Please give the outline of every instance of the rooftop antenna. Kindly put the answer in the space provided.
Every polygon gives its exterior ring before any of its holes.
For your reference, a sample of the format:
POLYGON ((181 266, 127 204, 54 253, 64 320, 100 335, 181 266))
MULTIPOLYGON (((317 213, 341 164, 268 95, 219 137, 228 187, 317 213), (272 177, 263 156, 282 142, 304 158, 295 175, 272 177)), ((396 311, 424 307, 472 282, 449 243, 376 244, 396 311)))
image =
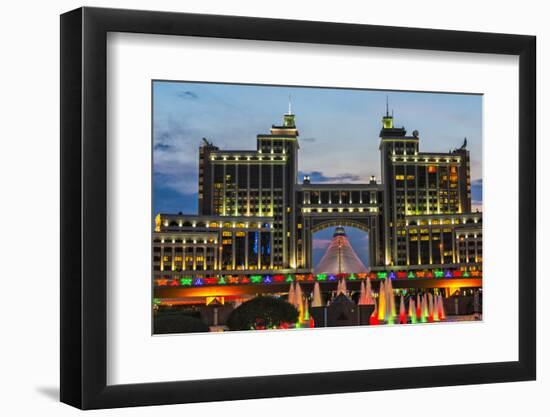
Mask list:
POLYGON ((389 103, 388 94, 386 97, 386 117, 389 117, 389 103))

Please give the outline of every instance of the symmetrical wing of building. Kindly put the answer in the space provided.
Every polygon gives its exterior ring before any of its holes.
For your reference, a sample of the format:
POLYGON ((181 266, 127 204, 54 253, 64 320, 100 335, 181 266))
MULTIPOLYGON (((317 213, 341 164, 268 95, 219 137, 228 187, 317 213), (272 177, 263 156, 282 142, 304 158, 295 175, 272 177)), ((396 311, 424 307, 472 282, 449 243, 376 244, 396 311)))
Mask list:
POLYGON ((470 158, 465 139, 463 146, 447 153, 420 152, 420 136, 416 130, 409 136, 403 127, 395 127, 393 116, 385 112, 380 133, 381 182, 372 177, 364 184, 315 184, 306 176, 302 183, 298 182, 299 135, 293 114, 285 114, 282 125, 273 125, 270 133, 257 135, 255 150, 223 150, 204 139, 199 152, 199 215, 157 213, 153 238, 153 279, 179 279, 183 276, 197 277, 259 274, 313 273, 312 248, 313 233, 329 227, 346 226, 359 228, 369 233, 369 269, 386 270, 449 268, 465 270, 480 270, 482 261, 482 214, 471 210, 470 158))

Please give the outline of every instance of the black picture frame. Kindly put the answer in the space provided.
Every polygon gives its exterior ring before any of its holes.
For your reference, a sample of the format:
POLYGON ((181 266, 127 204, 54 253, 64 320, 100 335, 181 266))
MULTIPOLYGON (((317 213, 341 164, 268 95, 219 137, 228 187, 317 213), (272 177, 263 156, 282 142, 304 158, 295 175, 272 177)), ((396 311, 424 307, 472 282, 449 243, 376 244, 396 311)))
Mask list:
POLYGON ((536 38, 532 36, 303 21, 146 11, 93 8, 84 7, 61 15, 61 368, 61 401, 79 408, 88 409, 292 396, 534 380, 536 376, 536 103, 536 38), (108 32, 120 32, 311 43, 514 55, 519 56, 519 277, 519 361, 507 362, 265 376, 107 386, 107 284, 106 280, 107 250, 107 101, 106 49, 108 32))

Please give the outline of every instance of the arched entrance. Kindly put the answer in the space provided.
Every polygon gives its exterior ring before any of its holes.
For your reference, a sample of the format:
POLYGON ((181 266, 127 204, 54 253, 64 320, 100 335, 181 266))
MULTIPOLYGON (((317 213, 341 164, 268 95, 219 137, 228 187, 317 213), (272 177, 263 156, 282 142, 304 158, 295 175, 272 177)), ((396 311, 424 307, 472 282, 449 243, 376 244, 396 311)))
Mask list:
POLYGON ((304 230, 303 237, 304 242, 303 249, 304 268, 313 270, 314 266, 313 251, 314 235, 319 232, 339 226, 360 231, 368 235, 368 253, 367 257, 369 265, 377 265, 382 255, 380 248, 380 231, 378 215, 365 215, 354 217, 345 214, 337 213, 331 213, 332 215, 322 216, 316 215, 303 217, 304 230))
POLYGON ((367 272, 370 264, 369 254, 370 250, 369 239, 369 231, 365 228, 358 228, 349 224, 345 225, 329 226, 312 232, 313 245, 312 246, 312 261, 314 273, 329 273, 333 274, 346 273, 362 273, 367 272))

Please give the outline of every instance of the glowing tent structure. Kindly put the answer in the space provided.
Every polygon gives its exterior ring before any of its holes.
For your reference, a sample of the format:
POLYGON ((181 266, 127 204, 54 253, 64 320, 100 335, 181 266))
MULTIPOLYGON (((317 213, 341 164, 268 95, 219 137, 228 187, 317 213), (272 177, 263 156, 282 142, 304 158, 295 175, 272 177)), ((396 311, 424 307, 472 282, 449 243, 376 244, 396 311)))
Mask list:
POLYGON ((342 226, 337 226, 331 242, 321 260, 315 269, 315 273, 337 274, 344 273, 358 273, 367 272, 367 268, 359 258, 349 242, 345 230, 342 226))

